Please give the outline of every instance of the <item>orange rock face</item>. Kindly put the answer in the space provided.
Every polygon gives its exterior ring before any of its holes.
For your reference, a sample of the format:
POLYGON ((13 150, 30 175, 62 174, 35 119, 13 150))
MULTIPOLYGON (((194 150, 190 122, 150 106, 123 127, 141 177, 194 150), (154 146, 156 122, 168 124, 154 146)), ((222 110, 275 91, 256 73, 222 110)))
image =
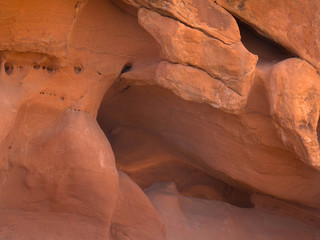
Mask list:
POLYGON ((316 1, 301 2, 198 0, 97 0, 21 1, 0 1, 0 239, 15 240, 43 239, 84 240, 99 240, 278 239, 320 239, 320 211, 320 154, 319 149, 320 81, 318 71, 318 10, 316 1))

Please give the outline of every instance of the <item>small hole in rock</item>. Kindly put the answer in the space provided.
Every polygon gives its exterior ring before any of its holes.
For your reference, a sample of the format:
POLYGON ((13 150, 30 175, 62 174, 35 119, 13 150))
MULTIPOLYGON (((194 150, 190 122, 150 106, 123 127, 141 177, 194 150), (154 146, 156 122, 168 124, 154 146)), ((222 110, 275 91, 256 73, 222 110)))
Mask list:
POLYGON ((47 68, 44 66, 42 66, 42 69, 45 70, 47 68))
POLYGON ((51 67, 47 67, 47 70, 50 74, 53 70, 53 68, 51 67))
POLYGON ((60 97, 60 100, 64 101, 64 97, 60 97))
POLYGON ((82 70, 81 66, 76 65, 75 67, 74 65, 74 69, 75 73, 79 74, 82 70))
POLYGON ((4 67, 5 69, 6 74, 9 75, 13 72, 13 65, 9 63, 5 63, 4 67))
POLYGON ((128 63, 124 65, 121 71, 121 75, 122 74, 131 70, 132 66, 132 64, 130 63, 128 63))
POLYGON ((35 70, 39 70, 40 69, 40 65, 36 64, 35 63, 34 68, 35 70))

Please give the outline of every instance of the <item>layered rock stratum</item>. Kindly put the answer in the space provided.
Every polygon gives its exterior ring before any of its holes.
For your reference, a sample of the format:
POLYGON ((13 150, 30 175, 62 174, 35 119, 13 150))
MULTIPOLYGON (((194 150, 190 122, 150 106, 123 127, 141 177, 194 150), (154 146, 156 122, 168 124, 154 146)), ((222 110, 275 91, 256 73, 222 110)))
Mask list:
POLYGON ((232 240, 284 240, 320 240, 320 137, 319 16, 320 2, 315 0, 302 1, 206 0, 76 0, 38 1, 0 0, 0 240, 207 240, 211 239, 232 240))

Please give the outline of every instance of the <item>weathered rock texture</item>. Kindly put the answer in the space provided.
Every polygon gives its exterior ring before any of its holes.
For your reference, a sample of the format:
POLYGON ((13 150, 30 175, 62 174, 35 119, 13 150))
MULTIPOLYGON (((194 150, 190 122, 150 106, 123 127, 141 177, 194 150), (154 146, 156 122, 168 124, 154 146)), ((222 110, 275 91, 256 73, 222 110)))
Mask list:
POLYGON ((320 239, 320 166, 319 135, 320 95, 318 31, 319 26, 318 1, 302 1, 114 0, 0 1, 0 240, 54 239, 73 240, 105 240, 282 239, 320 239))

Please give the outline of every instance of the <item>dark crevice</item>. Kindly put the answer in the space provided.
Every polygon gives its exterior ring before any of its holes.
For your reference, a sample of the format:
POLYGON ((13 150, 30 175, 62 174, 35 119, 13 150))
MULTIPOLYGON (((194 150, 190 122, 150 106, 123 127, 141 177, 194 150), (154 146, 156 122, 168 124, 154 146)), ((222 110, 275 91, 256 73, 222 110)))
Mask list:
POLYGON ((123 92, 127 90, 132 86, 128 85, 127 86, 123 88, 120 92, 123 92))
POLYGON ((258 55, 260 62, 278 62, 284 60, 288 58, 296 57, 296 55, 290 52, 282 46, 278 44, 270 39, 265 37, 260 34, 253 28, 249 25, 243 22, 236 18, 238 24, 241 36, 241 40, 243 44, 247 49, 247 50, 256 55, 258 55))
POLYGON ((132 64, 130 63, 128 63, 124 65, 122 69, 120 74, 122 74, 130 71, 132 67, 132 64))

